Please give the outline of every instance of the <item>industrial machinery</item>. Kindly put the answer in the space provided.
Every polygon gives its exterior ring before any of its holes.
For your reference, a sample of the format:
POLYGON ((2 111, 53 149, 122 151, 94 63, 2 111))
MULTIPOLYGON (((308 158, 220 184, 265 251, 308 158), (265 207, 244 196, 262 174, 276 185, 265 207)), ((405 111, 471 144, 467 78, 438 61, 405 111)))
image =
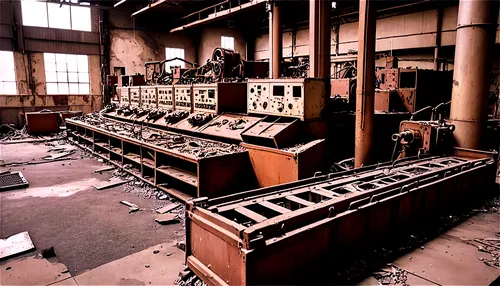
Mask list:
POLYGON ((173 86, 169 85, 163 86, 159 85, 161 86, 157 86, 158 102, 158 108, 167 110, 172 109, 173 109, 174 105, 173 101, 174 99, 173 90, 173 86))
POLYGON ((412 221, 435 215, 467 198, 473 189, 475 195, 486 185, 494 183, 495 162, 491 153, 461 149, 454 149, 454 154, 401 161, 315 177, 295 182, 212 199, 200 198, 189 201, 186 206, 186 263, 207 285, 269 285, 325 283, 325 276, 330 275, 332 265, 338 259, 363 245, 376 242, 391 234, 393 229, 399 230, 412 221))
POLYGON ((132 106, 139 107, 141 104, 141 87, 138 86, 128 87, 129 93, 130 105, 132 106))
POLYGON ((128 87, 122 87, 118 89, 119 97, 119 102, 120 104, 128 106, 130 103, 130 91, 128 87))
POLYGON ((322 112, 326 105, 325 92, 325 85, 323 81, 315 79, 305 78, 307 79, 249 79, 248 84, 247 107, 248 113, 294 117, 303 120, 315 119, 320 117, 322 112))
POLYGON ((193 112, 193 96, 192 92, 193 88, 191 84, 186 85, 182 84, 176 84, 178 85, 174 85, 174 100, 175 110, 186 110, 190 112, 193 112))
POLYGON ((140 88, 141 106, 144 109, 149 109, 156 108, 157 106, 157 87, 155 86, 143 86, 140 88))
POLYGON ((219 114, 223 112, 227 112, 246 113, 246 83, 214 83, 212 84, 199 84, 193 85, 193 93, 194 111, 206 112, 219 114))

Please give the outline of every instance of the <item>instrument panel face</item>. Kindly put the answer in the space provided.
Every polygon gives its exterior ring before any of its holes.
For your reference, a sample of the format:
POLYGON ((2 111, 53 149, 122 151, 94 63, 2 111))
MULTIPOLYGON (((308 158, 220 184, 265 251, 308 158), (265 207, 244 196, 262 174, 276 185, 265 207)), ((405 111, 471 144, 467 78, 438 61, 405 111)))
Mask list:
POLYGON ((139 106, 140 104, 140 87, 129 87, 130 93, 130 104, 135 106, 139 106))
POLYGON ((271 114, 270 107, 270 98, 269 94, 270 88, 270 82, 259 81, 253 82, 249 81, 247 85, 247 112, 252 113, 271 114))
POLYGON ((192 111, 192 86, 190 85, 175 85, 174 88, 174 95, 175 99, 174 101, 175 105, 175 109, 179 109, 192 111))
POLYGON ((156 108, 156 87, 151 86, 153 87, 141 87, 141 106, 144 108, 156 108))
POLYGON ((197 85, 193 86, 194 111, 199 111, 212 113, 216 113, 218 109, 217 110, 218 98, 218 94, 217 83, 212 85, 200 85, 202 86, 197 85))
POLYGON ((158 108, 167 109, 172 109, 173 107, 173 87, 171 86, 158 86, 158 108))
POLYGON ((127 87, 122 87, 120 90, 120 103, 123 104, 128 105, 130 103, 129 100, 129 88, 127 87))

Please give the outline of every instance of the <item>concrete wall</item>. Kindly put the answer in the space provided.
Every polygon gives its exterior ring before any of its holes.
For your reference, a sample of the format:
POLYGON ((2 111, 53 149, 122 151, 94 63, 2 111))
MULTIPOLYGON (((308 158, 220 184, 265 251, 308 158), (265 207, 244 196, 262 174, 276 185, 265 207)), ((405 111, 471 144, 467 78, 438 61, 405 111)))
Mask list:
POLYGON ((215 48, 221 47, 221 36, 234 37, 234 47, 236 52, 240 53, 242 59, 246 59, 246 42, 242 34, 236 29, 223 28, 219 27, 209 26, 201 29, 200 34, 199 44, 198 51, 198 61, 200 65, 204 64, 207 60, 212 58, 212 54, 215 48))
POLYGON ((0 124, 11 123, 18 125, 22 124, 22 117, 18 116, 21 113, 47 109, 59 111, 68 110, 79 110, 86 113, 102 109, 101 80, 99 55, 88 55, 90 79, 90 95, 47 95, 46 88, 45 70, 43 57, 43 53, 28 53, 14 52, 14 60, 18 93, 17 95, 0 95, 0 124))

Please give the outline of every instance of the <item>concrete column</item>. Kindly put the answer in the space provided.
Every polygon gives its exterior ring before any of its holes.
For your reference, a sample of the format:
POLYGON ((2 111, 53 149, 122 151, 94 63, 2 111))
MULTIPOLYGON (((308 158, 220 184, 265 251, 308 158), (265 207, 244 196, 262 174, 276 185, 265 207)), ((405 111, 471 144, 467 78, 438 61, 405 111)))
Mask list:
POLYGON ((360 0, 359 17, 358 42, 357 70, 356 109, 355 138, 355 167, 359 167, 370 163, 370 157, 372 149, 373 136, 374 106, 375 72, 376 13, 375 0, 360 0))
POLYGON ((330 79, 330 67, 331 33, 331 1, 327 1, 309 0, 309 59, 310 63, 309 76, 313 78, 330 79))
POLYGON ((459 5, 456 38, 456 44, 452 93, 452 99, 450 113, 450 122, 456 126, 454 134, 456 141, 456 146, 461 147, 475 149, 481 148, 481 143, 487 120, 487 107, 491 70, 492 52, 493 52, 498 14, 498 1, 480 1, 460 0, 459 5))
POLYGON ((272 1, 269 14, 269 41, 270 61, 270 65, 269 78, 279 78, 281 71, 282 49, 282 36, 283 38, 281 19, 281 10, 278 4, 272 1))

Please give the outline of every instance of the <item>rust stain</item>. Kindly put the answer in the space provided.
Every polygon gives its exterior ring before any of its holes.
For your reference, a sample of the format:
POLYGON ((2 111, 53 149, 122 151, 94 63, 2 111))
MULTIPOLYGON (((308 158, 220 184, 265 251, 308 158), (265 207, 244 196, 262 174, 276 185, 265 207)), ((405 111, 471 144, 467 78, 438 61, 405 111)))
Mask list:
POLYGON ((458 87, 459 86, 459 82, 455 80, 453 80, 453 85, 458 87))
POLYGON ((82 98, 84 102, 88 103, 89 101, 89 95, 83 95, 82 98))
POLYGON ((68 104, 68 96, 64 95, 53 95, 52 97, 55 105, 58 106, 67 106, 68 104))

